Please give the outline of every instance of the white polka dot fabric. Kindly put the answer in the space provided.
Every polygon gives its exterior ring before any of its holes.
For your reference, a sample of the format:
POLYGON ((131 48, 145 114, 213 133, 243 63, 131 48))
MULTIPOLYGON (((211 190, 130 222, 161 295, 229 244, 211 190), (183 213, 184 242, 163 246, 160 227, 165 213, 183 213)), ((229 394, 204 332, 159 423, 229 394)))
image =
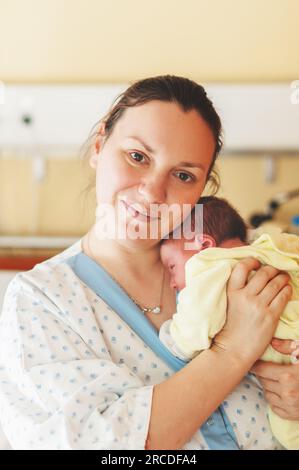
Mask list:
MULTIPOLYGON (((144 449, 150 418, 153 386, 169 377, 174 372, 85 284, 73 272, 65 260, 81 251, 81 240, 63 253, 35 266, 31 271, 17 274, 10 283, 6 292, 0 323, 0 415, 2 427, 12 449, 144 449)), ((234 428, 241 449, 270 449, 281 448, 270 432, 266 414, 266 403, 257 382, 248 375, 224 402, 225 410, 234 428)), ((182 449, 209 449, 199 430, 182 449)))

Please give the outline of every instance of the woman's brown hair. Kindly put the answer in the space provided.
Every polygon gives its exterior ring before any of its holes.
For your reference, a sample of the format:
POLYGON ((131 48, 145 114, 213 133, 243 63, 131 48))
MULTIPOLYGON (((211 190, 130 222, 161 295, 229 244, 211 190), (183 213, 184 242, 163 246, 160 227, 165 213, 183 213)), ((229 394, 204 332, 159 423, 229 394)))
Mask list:
MULTIPOLYGON (((144 104, 153 100, 158 100, 168 102, 175 102, 186 112, 190 110, 196 110, 201 117, 205 120, 213 134, 215 141, 215 149, 214 153, 207 177, 207 181, 211 186, 213 195, 219 190, 219 177, 214 167, 216 159, 222 147, 222 127, 220 118, 215 109, 212 102, 207 96, 205 89, 200 85, 190 79, 178 76, 170 75, 163 75, 144 79, 135 82, 115 99, 110 109, 106 115, 96 123, 82 149, 84 161, 89 155, 90 151, 98 134, 98 129, 100 122, 105 122, 106 141, 109 138, 117 122, 123 114, 126 109, 144 104)), ((93 181, 86 189, 95 186, 93 181)))

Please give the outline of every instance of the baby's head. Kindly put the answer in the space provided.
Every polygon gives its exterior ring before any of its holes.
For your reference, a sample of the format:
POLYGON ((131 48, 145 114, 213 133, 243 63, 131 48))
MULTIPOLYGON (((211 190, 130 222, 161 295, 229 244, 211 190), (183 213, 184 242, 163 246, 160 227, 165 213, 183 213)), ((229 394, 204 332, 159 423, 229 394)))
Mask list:
MULTIPOLYGON (((202 222, 203 233, 195 234, 192 239, 187 239, 182 235, 179 239, 171 238, 164 240, 161 246, 161 259, 163 264, 170 274, 171 286, 179 291, 185 287, 185 264, 190 257, 199 252, 207 248, 216 247, 229 248, 246 245, 247 228, 245 223, 238 213, 225 199, 210 196, 201 198, 197 203, 203 205, 202 222), (188 245, 192 244, 192 250, 188 249, 188 245)), ((194 209, 191 214, 191 227, 195 227, 194 219, 195 215, 194 209)))

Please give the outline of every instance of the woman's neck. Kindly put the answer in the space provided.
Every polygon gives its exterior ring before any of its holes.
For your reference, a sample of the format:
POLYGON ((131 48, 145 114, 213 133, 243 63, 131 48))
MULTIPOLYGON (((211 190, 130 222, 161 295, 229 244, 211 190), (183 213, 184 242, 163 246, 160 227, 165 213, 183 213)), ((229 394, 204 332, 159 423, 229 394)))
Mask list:
POLYGON ((162 305, 162 312, 158 315, 149 311, 145 315, 158 331, 163 322, 172 317, 176 307, 175 296, 175 292, 170 287, 170 281, 168 272, 164 270, 160 257, 160 249, 159 244, 150 247, 145 245, 137 247, 118 243, 114 240, 98 240, 95 235, 93 227, 82 240, 82 248, 85 253, 101 265, 122 287, 127 293, 139 306, 148 307, 154 307, 162 305))
POLYGON ((111 270, 119 272, 124 270, 126 272, 130 271, 131 275, 144 277, 144 275, 152 270, 161 269, 160 250, 160 246, 157 244, 153 246, 149 246, 143 242, 138 246, 136 242, 133 244, 125 243, 121 240, 106 239, 102 240, 97 239, 93 226, 83 239, 82 248, 85 253, 111 272, 111 270))

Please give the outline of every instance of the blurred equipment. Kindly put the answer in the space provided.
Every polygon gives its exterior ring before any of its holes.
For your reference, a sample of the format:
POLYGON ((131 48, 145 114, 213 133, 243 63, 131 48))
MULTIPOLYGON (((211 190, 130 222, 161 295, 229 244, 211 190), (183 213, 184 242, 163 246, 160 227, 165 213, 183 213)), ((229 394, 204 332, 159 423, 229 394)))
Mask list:
MULTIPOLYGON (((270 200, 264 213, 257 213, 253 214, 250 218, 250 224, 255 228, 257 228, 265 222, 273 219, 276 212, 279 207, 294 198, 299 197, 299 188, 294 190, 277 194, 274 198, 270 200)), ((298 216, 294 216, 296 217, 292 218, 297 220, 298 216)))
POLYGON ((299 215, 297 215, 293 217, 292 220, 291 230, 293 234, 299 235, 299 215))

